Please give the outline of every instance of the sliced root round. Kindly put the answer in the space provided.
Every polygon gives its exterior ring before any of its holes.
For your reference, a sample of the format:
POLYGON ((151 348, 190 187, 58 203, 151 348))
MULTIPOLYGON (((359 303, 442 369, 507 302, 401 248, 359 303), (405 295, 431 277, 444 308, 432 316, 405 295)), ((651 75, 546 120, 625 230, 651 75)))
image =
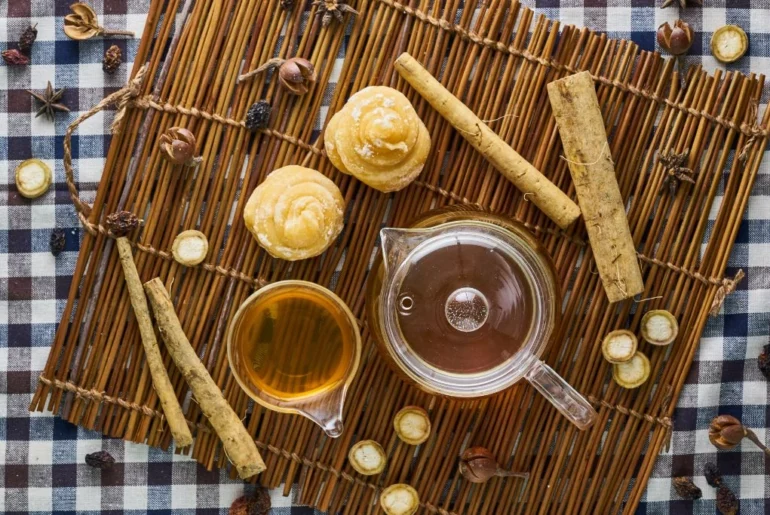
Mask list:
POLYGON ((631 359, 637 350, 638 340, 633 332, 626 330, 616 330, 607 334, 603 340, 602 345, 602 351, 603 355, 607 361, 614 364, 626 362, 631 359))
POLYGON ((651 344, 661 346, 668 345, 676 339, 678 332, 678 323, 675 317, 669 312, 665 310, 651 310, 644 315, 641 322, 641 334, 643 339, 651 344))
POLYGON ((716 59, 724 63, 732 63, 744 56, 748 48, 748 36, 742 28, 736 25, 725 25, 716 30, 712 36, 711 43, 711 52, 716 59))
POLYGON ((15 171, 15 180, 18 191, 23 196, 30 199, 36 198, 44 194, 50 187, 52 180, 52 174, 48 165, 39 159, 28 159, 19 164, 15 171))
POLYGON ((410 445, 419 445, 425 442, 429 438, 431 430, 431 423, 427 412, 422 408, 415 406, 407 406, 399 411, 394 418, 394 429, 399 438, 404 442, 410 445))
POLYGON ((205 260, 208 252, 208 241, 205 235, 199 231, 195 230, 187 230, 177 235, 172 246, 172 253, 175 260, 179 263, 186 266, 196 266, 205 260))
POLYGON ((378 442, 371 440, 362 440, 353 445, 348 454, 348 459, 352 467, 359 473, 363 475, 375 475, 381 473, 386 466, 387 458, 384 450, 378 442))
POLYGON ((383 490, 380 495, 380 505, 387 515, 412 515, 419 509, 419 496, 416 490, 412 486, 405 484, 394 484, 383 490))
POLYGON ((651 369, 649 359, 642 353, 637 351, 629 361, 613 365, 613 378, 618 385, 627 389, 633 389, 638 387, 645 383, 649 377, 651 369))

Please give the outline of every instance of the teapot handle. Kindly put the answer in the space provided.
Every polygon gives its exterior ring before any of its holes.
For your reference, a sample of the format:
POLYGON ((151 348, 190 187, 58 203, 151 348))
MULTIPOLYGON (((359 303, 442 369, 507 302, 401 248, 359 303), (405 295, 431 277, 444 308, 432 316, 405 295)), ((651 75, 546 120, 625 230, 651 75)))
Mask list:
POLYGON ((587 429, 596 419, 597 413, 588 401, 551 368, 546 364, 538 360, 527 373, 525 377, 536 389, 540 393, 566 417, 581 430, 587 429))

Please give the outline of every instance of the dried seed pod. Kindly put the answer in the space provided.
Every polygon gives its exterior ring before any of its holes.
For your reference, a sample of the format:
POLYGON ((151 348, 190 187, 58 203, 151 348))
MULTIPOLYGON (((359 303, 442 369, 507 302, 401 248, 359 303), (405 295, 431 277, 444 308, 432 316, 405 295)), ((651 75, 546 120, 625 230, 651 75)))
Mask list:
POLYGON ((719 415, 711 421, 709 428, 709 439, 713 445, 722 450, 728 450, 737 446, 746 435, 746 430, 740 421, 736 418, 730 415, 719 415))
POLYGON ((20 37, 18 46, 21 51, 27 53, 29 52, 37 37, 38 33, 36 27, 37 23, 36 25, 30 26, 23 31, 20 37))
POLYGON ((415 406, 407 406, 399 411, 396 415, 393 422, 395 431, 398 437, 404 442, 410 445, 419 445, 425 442, 429 438, 431 431, 431 423, 427 412, 422 408, 415 406))
POLYGON ((722 485, 722 478, 721 473, 716 464, 709 462, 704 466, 704 475, 707 482, 710 486, 717 488, 722 485))
POLYGON ((9 65, 27 65, 30 61, 28 57, 16 49, 7 49, 9 50, 2 51, 1 54, 4 61, 9 65))
POLYGON ((468 448, 462 453, 459 464, 459 472, 468 481, 474 483, 483 483, 488 481, 494 477, 517 477, 525 479, 529 477, 529 473, 508 471, 501 468, 493 454, 487 449, 483 447, 478 446, 468 448))
POLYGON ((616 330, 607 334, 603 340, 602 345, 602 352, 605 359, 610 363, 616 364, 625 362, 630 360, 636 352, 638 343, 636 336, 633 332, 626 330, 616 330))
POLYGON ((58 256, 66 247, 66 234, 64 230, 60 228, 56 228, 52 230, 49 239, 49 247, 51 252, 54 256, 58 256))
POLYGON ((229 515, 266 515, 270 512, 271 504, 270 494, 267 489, 259 486, 253 495, 244 495, 236 499, 231 505, 229 511, 229 515))
POLYGON ((384 489, 380 494, 380 506, 387 515, 412 515, 417 511, 420 505, 418 492, 412 486, 405 484, 394 484, 384 489))
POLYGON ((281 64, 278 71, 280 83, 291 93, 297 95, 303 95, 307 93, 310 87, 317 79, 316 73, 313 65, 308 59, 294 57, 287 60, 281 64))
POLYGON ((387 461, 386 453, 380 444, 373 440, 362 440, 353 445, 348 454, 348 459, 352 467, 358 472, 363 475, 375 475, 381 473, 385 468, 387 461))
POLYGON ((208 241, 205 235, 199 231, 195 230, 187 230, 178 234, 174 240, 172 247, 172 253, 175 261, 185 266, 195 266, 204 261, 208 252, 208 241))
POLYGON ((137 227, 139 223, 138 217, 129 211, 120 211, 109 214, 106 218, 105 224, 110 231, 116 236, 121 237, 129 233, 137 227))
POLYGON ((119 67, 122 62, 122 52, 120 48, 116 45, 111 45, 107 50, 103 59, 103 71, 109 74, 113 74, 119 67))
POLYGON ((110 469, 115 462, 115 460, 109 452, 103 450, 92 453, 86 455, 85 460, 86 464, 92 467, 102 469, 110 469))
POLYGON ((759 370, 763 375, 766 379, 770 379, 770 345, 766 345, 763 349, 762 353, 759 354, 757 361, 759 370))
POLYGON ((202 161, 202 157, 196 157, 197 143, 195 135, 186 128, 178 127, 170 127, 160 138, 160 149, 164 157, 173 164, 194 167, 198 166, 202 161))
POLYGON ((267 100, 260 100, 252 105, 248 110, 245 122, 245 127, 251 131, 255 131, 267 128, 268 126, 271 113, 271 106, 267 100))
POLYGON ((280 0, 280 4, 281 8, 288 11, 294 8, 294 0, 280 0))
POLYGON ((613 378, 618 385, 627 389, 633 389, 642 385, 649 377, 651 370, 649 359, 642 353, 637 351, 629 361, 613 365, 613 378))
POLYGON ((651 310, 644 315, 641 322, 641 335, 644 340, 651 344, 661 346, 669 345, 675 340, 678 334, 678 323, 675 317, 669 312, 665 310, 651 310))
POLYGON ((66 15, 64 19, 64 32, 70 38, 76 40, 85 40, 100 35, 114 36, 121 35, 134 37, 134 33, 130 31, 116 30, 109 30, 99 25, 97 16, 95 12, 89 5, 78 2, 70 6, 71 14, 66 15))
POLYGON ((702 491, 698 486, 694 484, 691 478, 685 477, 677 477, 672 480, 674 488, 680 497, 689 500, 694 500, 702 498, 702 491))
POLYGON ((723 485, 718 488, 716 498, 716 506, 722 515, 733 515, 737 514, 739 506, 737 497, 735 495, 730 489, 723 485))
POLYGON ((748 37, 745 31, 740 27, 736 25, 725 25, 716 30, 712 36, 710 45, 712 54, 716 59, 724 63, 732 63, 744 56, 748 48, 748 37))
POLYGON ((692 29, 688 24, 680 19, 676 19, 672 28, 668 22, 661 24, 657 31, 657 41, 662 48, 675 56, 680 56, 686 54, 693 44, 694 36, 692 29))
POLYGON ((22 196, 31 199, 37 198, 46 192, 50 186, 52 181, 52 174, 50 169, 47 164, 38 159, 28 159, 19 164, 15 171, 15 180, 17 189, 22 196))

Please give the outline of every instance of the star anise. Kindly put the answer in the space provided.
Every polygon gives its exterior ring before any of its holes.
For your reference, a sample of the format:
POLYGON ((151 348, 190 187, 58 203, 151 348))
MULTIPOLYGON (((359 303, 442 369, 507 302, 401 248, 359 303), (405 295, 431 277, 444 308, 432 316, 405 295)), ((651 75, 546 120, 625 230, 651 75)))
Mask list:
POLYGON ((49 80, 47 87, 43 94, 40 94, 29 90, 25 90, 42 104, 37 112, 36 117, 45 114, 53 122, 55 114, 56 111, 69 112, 70 108, 58 102, 62 99, 65 89, 63 88, 56 92, 49 80))
POLYGON ((661 7, 661 8, 665 8, 671 6, 677 1, 682 9, 686 8, 690 4, 701 6, 703 5, 703 0, 665 0, 661 7))
POLYGON ((312 3, 312 5, 317 7, 317 15, 322 17, 322 27, 328 27, 332 20, 335 20, 340 23, 344 22, 344 13, 350 13, 357 16, 360 13, 347 4, 346 0, 317 0, 312 3))
POLYGON ((663 166, 667 173, 662 185, 664 188, 668 186, 672 196, 676 195, 680 183, 683 182, 695 183, 695 173, 692 169, 685 167, 689 158, 689 148, 681 153, 677 153, 672 150, 665 154, 661 154, 658 159, 663 166))

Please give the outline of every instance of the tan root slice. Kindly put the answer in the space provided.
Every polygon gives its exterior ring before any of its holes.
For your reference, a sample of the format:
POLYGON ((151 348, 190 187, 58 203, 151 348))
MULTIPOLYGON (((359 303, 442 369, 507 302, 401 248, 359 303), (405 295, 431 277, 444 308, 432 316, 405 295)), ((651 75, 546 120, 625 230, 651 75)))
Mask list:
POLYGON ((626 362, 632 358, 637 350, 638 340, 633 332, 626 330, 616 330, 607 334, 603 340, 602 345, 602 352, 605 359, 609 362, 614 364, 626 362))
POLYGON ((15 171, 15 180, 17 188, 20 194, 25 197, 31 199, 37 198, 46 192, 50 187, 52 180, 52 174, 50 169, 47 164, 38 159, 28 159, 19 164, 15 171))
POLYGON ((179 263, 185 266, 195 266, 204 261, 207 255, 209 246, 207 238, 202 232, 195 230, 187 230, 177 235, 172 246, 172 253, 175 260, 179 263))
POLYGON ((383 490, 380 495, 380 506, 387 515, 412 515, 419 509, 419 496, 416 490, 412 486, 405 484, 394 484, 383 490))
POLYGON ((645 383, 649 377, 651 370, 649 359, 642 353, 637 351, 629 361, 613 365, 613 378, 618 385, 627 389, 633 389, 638 387, 645 383))
POLYGON ((429 438, 431 431, 431 423, 427 413, 423 408, 415 406, 407 406, 399 411, 394 418, 394 428, 396 433, 401 440, 410 445, 419 445, 425 442, 429 438))
POLYGON ((363 475, 375 475, 381 473, 384 469, 387 462, 387 458, 384 450, 378 442, 371 440, 362 440, 353 445, 348 454, 348 459, 352 467, 358 472, 363 475))
POLYGON ((150 301, 160 333, 173 360, 189 386, 200 408, 223 443, 225 454, 234 465, 241 479, 249 478, 264 471, 266 467, 252 437, 247 431, 240 418, 234 411, 224 397, 220 388, 211 377, 187 338, 183 330, 165 286, 158 277, 144 284, 145 290, 150 301))
POLYGON ((668 345, 674 341, 678 334, 678 323, 675 317, 669 312, 665 310, 651 310, 644 315, 641 322, 641 334, 643 339, 649 343, 654 345, 663 346, 668 345))
POLYGON ((716 59, 724 63, 729 63, 734 62, 744 56, 748 48, 748 36, 742 28, 736 25, 725 25, 716 30, 712 36, 711 43, 711 52, 716 59))
POLYGON ((631 298, 643 291, 644 285, 634 242, 630 231, 624 203, 617 180, 604 123, 593 80, 588 72, 582 72, 548 83, 547 89, 565 155, 578 197, 578 203, 583 214, 592 252, 608 299, 612 303, 631 298))

